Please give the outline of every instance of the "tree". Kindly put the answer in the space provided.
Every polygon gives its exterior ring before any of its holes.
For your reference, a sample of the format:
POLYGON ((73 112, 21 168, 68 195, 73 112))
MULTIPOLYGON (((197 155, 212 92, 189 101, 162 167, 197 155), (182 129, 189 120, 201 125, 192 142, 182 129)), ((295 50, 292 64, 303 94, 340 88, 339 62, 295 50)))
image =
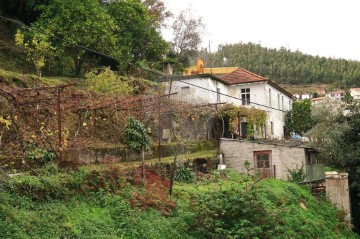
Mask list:
POLYGON ((194 18, 191 14, 189 8, 188 10, 182 11, 179 14, 176 18, 172 26, 174 38, 172 44, 173 49, 176 53, 180 62, 184 64, 185 66, 189 66, 190 58, 194 57, 198 51, 202 41, 201 36, 204 29, 204 25, 201 18, 194 18))
MULTIPOLYGON (((81 45, 116 57, 119 55, 118 44, 114 31, 118 28, 113 19, 100 4, 98 0, 85 0, 81 1, 67 0, 53 0, 44 8, 44 12, 36 22, 31 26, 39 32, 45 32, 58 38, 52 40, 52 44, 56 49, 70 55, 74 62, 76 75, 80 75, 83 64, 90 52, 75 45, 81 45), (63 41, 59 40, 60 37, 63 41)), ((42 33, 36 33, 35 36, 42 33)))
POLYGON ((123 62, 128 63, 133 63, 135 64, 141 62, 152 65, 152 63, 161 61, 168 49, 168 45, 162 37, 160 33, 152 23, 151 17, 149 17, 147 10, 142 3, 129 0, 124 0, 113 1, 107 6, 107 10, 114 20, 117 27, 115 33, 118 43, 121 47, 121 54, 123 62))
POLYGON ((359 102, 354 102, 346 106, 345 112, 328 103, 318 106, 313 109, 313 119, 316 123, 313 129, 311 129, 308 133, 311 139, 311 146, 315 147, 320 150, 320 155, 326 165, 341 171, 345 171, 349 173, 349 181, 353 223, 358 231, 360 228, 360 208, 359 204, 360 200, 360 177, 359 173, 360 169, 360 106, 359 102))
POLYGON ((288 132, 292 132, 299 133, 303 135, 313 127, 314 123, 311 117, 311 101, 307 99, 304 100, 294 101, 292 108, 292 111, 291 111, 286 114, 285 123, 288 132))
POLYGON ((311 139, 310 144, 312 147, 320 149, 321 153, 320 156, 325 160, 328 165, 338 165, 338 158, 334 158, 334 155, 336 155, 338 150, 338 142, 342 139, 340 139, 346 130, 347 131, 349 126, 347 124, 339 123, 343 117, 344 111, 338 107, 338 103, 333 101, 324 101, 326 102, 321 102, 313 106, 311 110, 311 116, 314 126, 305 134, 311 139))
POLYGON ((147 133, 147 131, 143 123, 142 123, 134 118, 129 118, 127 125, 125 126, 124 137, 124 142, 130 149, 134 150, 139 153, 142 152, 142 172, 143 184, 146 185, 145 164, 145 158, 144 154, 145 150, 149 150, 150 146, 151 140, 147 133))
POLYGON ((48 60, 49 56, 51 56, 54 49, 51 45, 47 36, 43 34, 36 34, 26 40, 24 34, 19 30, 18 30, 15 36, 15 41, 16 45, 22 46, 24 49, 28 57, 28 59, 32 61, 37 71, 38 76, 41 77, 42 71, 42 70, 45 66, 47 58, 48 60))
POLYGON ((147 7, 149 18, 150 16, 150 20, 153 26, 158 29, 162 26, 163 26, 167 25, 165 23, 166 19, 167 19, 172 16, 172 13, 166 9, 164 2, 161 0, 143 0, 142 3, 147 7))
POLYGON ((346 88, 345 91, 344 97, 343 101, 347 104, 349 104, 353 103, 354 97, 352 96, 349 88, 346 88))

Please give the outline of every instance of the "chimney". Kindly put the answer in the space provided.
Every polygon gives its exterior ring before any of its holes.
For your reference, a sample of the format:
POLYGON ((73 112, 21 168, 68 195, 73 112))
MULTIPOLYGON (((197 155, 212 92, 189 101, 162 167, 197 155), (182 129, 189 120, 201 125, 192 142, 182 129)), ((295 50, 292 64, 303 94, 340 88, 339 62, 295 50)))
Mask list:
POLYGON ((166 75, 173 75, 173 71, 172 64, 169 62, 165 62, 163 65, 163 73, 166 75))

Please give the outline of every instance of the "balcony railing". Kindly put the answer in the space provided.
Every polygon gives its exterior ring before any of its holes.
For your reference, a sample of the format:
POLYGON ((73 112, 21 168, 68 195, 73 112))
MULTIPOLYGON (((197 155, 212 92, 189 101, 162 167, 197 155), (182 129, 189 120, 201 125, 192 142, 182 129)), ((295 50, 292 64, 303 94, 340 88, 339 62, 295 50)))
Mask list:
POLYGON ((306 176, 303 182, 311 182, 325 179, 325 175, 324 166, 321 164, 314 164, 312 165, 306 165, 306 176))

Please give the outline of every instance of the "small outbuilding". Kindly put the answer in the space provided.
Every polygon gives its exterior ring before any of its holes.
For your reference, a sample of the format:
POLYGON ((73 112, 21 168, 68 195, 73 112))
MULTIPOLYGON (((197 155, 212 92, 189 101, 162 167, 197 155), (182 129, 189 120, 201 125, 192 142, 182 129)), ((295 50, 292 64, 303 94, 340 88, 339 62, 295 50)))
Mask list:
POLYGON ((285 180, 289 180, 289 170, 303 170, 306 176, 303 182, 312 182, 326 179, 323 165, 318 160, 318 151, 309 147, 302 146, 300 141, 296 140, 291 140, 286 142, 276 141, 245 141, 230 139, 220 139, 220 151, 223 157, 223 162, 228 168, 232 168, 240 172, 247 173, 246 164, 251 163, 251 167, 254 171, 259 173, 263 177, 268 177, 285 180))

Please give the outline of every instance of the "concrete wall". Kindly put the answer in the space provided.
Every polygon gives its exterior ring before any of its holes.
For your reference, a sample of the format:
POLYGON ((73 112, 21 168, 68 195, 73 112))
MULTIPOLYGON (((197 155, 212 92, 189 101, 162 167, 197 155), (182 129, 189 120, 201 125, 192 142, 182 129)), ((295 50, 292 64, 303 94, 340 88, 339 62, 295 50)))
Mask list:
POLYGON ((349 188, 348 183, 348 174, 346 173, 330 172, 326 172, 326 178, 325 183, 326 191, 326 195, 333 204, 339 209, 340 209, 344 210, 346 214, 346 218, 345 219, 350 222, 351 217, 350 208, 349 188))
MULTIPOLYGON (((199 78, 186 79, 182 79, 183 83, 176 80, 172 82, 171 89, 171 93, 177 92, 178 94, 171 97, 173 99, 194 104, 217 103, 217 88, 219 88, 221 93, 238 98, 238 99, 222 95, 220 95, 220 102, 232 103, 239 106, 242 106, 241 95, 241 89, 250 88, 250 101, 258 104, 243 105, 246 107, 252 107, 266 111, 268 115, 268 119, 266 127, 266 136, 269 138, 277 138, 281 139, 284 137, 285 111, 291 110, 293 100, 271 85, 266 82, 261 82, 247 83, 236 85, 226 85, 209 77, 197 77, 199 78), (194 85, 202 87, 203 89, 184 83, 183 82, 187 82, 194 85), (273 122, 273 135, 271 131, 271 122, 273 122), (271 95, 269 90, 269 88, 271 91, 271 95)), ((170 86, 170 82, 165 83, 165 92, 169 94, 170 86)))
POLYGON ((300 169, 303 165, 305 171, 305 166, 306 162, 305 157, 305 148, 283 146, 264 144, 234 140, 225 139, 221 139, 220 148, 220 152, 224 153, 224 163, 228 166, 226 167, 232 168, 240 172, 246 172, 244 165, 245 161, 247 160, 252 163, 253 168, 255 164, 254 151, 271 151, 272 159, 270 169, 275 165, 275 175, 277 179, 288 180, 288 169, 300 169))

